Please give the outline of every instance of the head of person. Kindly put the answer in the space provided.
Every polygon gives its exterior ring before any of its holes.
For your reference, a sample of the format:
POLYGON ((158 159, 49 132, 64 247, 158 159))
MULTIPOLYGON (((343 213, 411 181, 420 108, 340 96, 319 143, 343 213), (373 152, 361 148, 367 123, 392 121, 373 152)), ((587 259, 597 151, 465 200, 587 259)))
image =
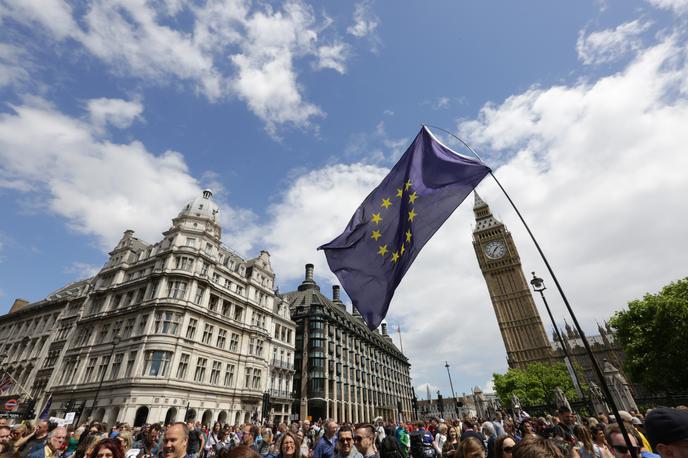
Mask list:
POLYGON ((485 458, 485 452, 482 442, 475 437, 471 436, 464 439, 459 446, 459 456, 463 458, 485 458))
POLYGON ((61 449, 65 442, 67 434, 66 428, 62 427, 57 427, 51 431, 48 435, 48 439, 47 444, 53 451, 61 449))
POLYGON ((512 458, 550 458, 554 457, 559 458, 564 458, 562 453, 552 440, 543 438, 536 435, 530 435, 514 446, 512 450, 512 458))
POLYGON ((447 437, 449 440, 453 440, 457 438, 458 438, 458 432, 456 427, 454 426, 452 426, 447 429, 447 437))
POLYGON ((283 433, 280 439, 279 450, 280 455, 284 458, 289 458, 298 456, 298 452, 300 445, 300 441, 296 435, 288 431, 283 433))
POLYGON ((119 443, 116 439, 103 439, 96 443, 91 452, 88 458, 124 458, 124 452, 119 443))
POLYGON ((218 433, 222 428, 219 422, 215 422, 215 424, 213 426, 212 430, 214 433, 218 433))
POLYGON ((494 426, 492 422, 487 421, 483 423, 481 427, 482 433, 488 437, 494 437, 496 434, 494 426))
POLYGON ((532 434, 534 431, 533 425, 530 419, 524 419, 521 424, 521 428, 522 436, 529 435, 527 434, 532 434))
POLYGON ((324 422, 325 429, 325 434, 328 438, 332 438, 335 434, 337 430, 338 425, 337 424, 334 420, 330 419, 329 419, 324 422))
POLYGON ((248 446, 243 444, 230 448, 226 455, 226 458, 261 458, 261 455, 248 446))
POLYGON ((21 424, 15 425, 13 429, 12 430, 12 440, 16 440, 26 435, 28 431, 27 425, 23 423, 21 424))
POLYGON ((502 420, 502 416, 501 412, 496 412, 495 415, 495 421, 500 421, 502 420))
POLYGON ((558 417, 561 423, 567 426, 573 425, 575 422, 575 418, 570 408, 563 406, 558 409, 558 417))
POLYGON ((609 420, 607 416, 603 413, 599 413, 597 417, 597 420, 601 423, 605 425, 609 424, 609 420))
POLYGON ((9 444, 10 441, 12 437, 12 431, 10 427, 5 424, 4 425, 0 425, 0 444, 9 444))
POLYGON ((39 420, 37 424, 36 425, 35 432, 35 436, 38 437, 42 437, 46 436, 49 430, 49 425, 48 421, 44 420, 39 420))
POLYGON ((592 428, 591 433, 592 438, 593 442, 599 445, 607 443, 606 442, 605 432, 605 428, 602 423, 598 423, 598 426, 592 428))
POLYGON ((242 438, 242 442, 246 445, 252 445, 257 439, 260 434, 260 430, 259 430, 258 426, 253 425, 249 425, 246 429, 242 438))
POLYGON ((120 443, 125 451, 131 449, 133 441, 131 432, 127 431, 121 431, 116 437, 116 438, 120 443))
POLYGON ((341 456, 348 456, 354 446, 354 433, 353 428, 349 425, 344 424, 339 429, 338 436, 337 447, 341 456))
POLYGON ((445 435, 447 434, 448 428, 446 424, 445 423, 441 423, 438 428, 440 434, 445 435))
POLYGON ((688 410, 668 408, 656 408, 647 414, 644 425, 646 434, 651 446, 656 453, 663 457, 688 457, 688 410))
POLYGON ((617 424, 613 424, 606 427, 605 432, 607 443, 612 453, 615 458, 626 458, 639 455, 639 451, 638 442, 632 434, 628 434, 631 445, 631 447, 629 448, 618 425, 617 424), (631 448, 635 449, 635 454, 631 453, 631 448))
POLYGON ((354 437, 354 442, 357 449, 364 457, 374 448, 375 444, 375 431, 373 426, 369 424, 363 424, 357 426, 354 437))
POLYGON ((515 440, 509 436, 502 436, 495 442, 495 458, 511 458, 512 456, 513 449, 516 444, 515 440))
POLYGON ((149 443, 156 443, 159 441, 161 432, 161 425, 157 423, 151 425, 147 432, 147 436, 149 441, 149 443))
POLYGON ((189 435, 189 430, 187 424, 181 423, 175 423, 167 428, 164 434, 163 445, 163 456, 166 458, 183 458, 186 454, 189 435))

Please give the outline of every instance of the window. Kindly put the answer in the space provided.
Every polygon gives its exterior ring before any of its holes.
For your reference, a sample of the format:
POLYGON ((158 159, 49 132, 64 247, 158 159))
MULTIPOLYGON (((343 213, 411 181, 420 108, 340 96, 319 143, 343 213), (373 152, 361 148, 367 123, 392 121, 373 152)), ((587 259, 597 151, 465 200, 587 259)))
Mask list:
POLYGON ((139 325, 138 323, 137 335, 144 335, 145 333, 146 328, 148 319, 148 315, 144 315, 140 317, 139 325))
POLYGON ((238 306, 235 306, 234 312, 233 319, 237 321, 241 321, 242 320, 243 312, 243 308, 237 305, 238 306))
POLYGON ((106 341, 106 338, 109 332, 110 325, 109 323, 107 324, 102 325, 98 338, 99 342, 103 342, 106 341))
POLYGON ((119 374, 120 368, 123 360, 124 354, 120 353, 115 355, 115 357, 111 370, 110 376, 110 380, 116 380, 119 374))
POLYGON ((229 279, 225 278, 224 281, 224 287, 231 290, 232 284, 232 283, 229 279))
POLYGON ((88 383, 93 380, 92 379, 94 370, 96 365, 97 359, 96 357, 91 357, 93 358, 89 358, 88 364, 85 371, 83 379, 84 383, 88 383))
POLYGON ((210 379, 210 384, 213 385, 218 385, 220 373, 221 371, 221 362, 217 361, 213 361, 213 365, 211 370, 210 379))
POLYGON ((197 319, 190 318, 187 328, 186 333, 186 338, 192 340, 194 339, 197 325, 197 319))
POLYGON ((264 343, 262 339, 251 338, 249 342, 249 354, 254 355, 260 357, 262 357, 264 343))
POLYGON ((131 337, 135 322, 135 318, 131 318, 127 320, 125 324, 122 336, 124 338, 126 338, 131 337))
POLYGON ((225 372, 224 381, 224 385, 227 387, 231 387, 234 383, 234 378, 235 366, 231 364, 227 363, 225 372))
POLYGON ((97 380, 101 380, 105 374, 110 361, 110 357, 109 355, 105 355, 101 357, 100 364, 98 369, 97 380))
POLYGON ((220 349, 224 349, 226 340, 227 330, 223 329, 219 329, 216 343, 216 347, 220 349))
POLYGON ((239 335, 236 333, 232 333, 230 339, 229 350, 233 352, 237 352, 238 351, 239 341, 239 335))
POLYGON ((214 328, 212 325, 206 324, 205 325, 202 339, 202 343, 206 344, 210 344, 212 339, 212 336, 214 328))
POLYGON ((203 297, 205 292, 205 288, 199 287, 198 287, 196 291, 196 293, 194 301, 195 304, 201 305, 203 297))
POLYGON ((196 367, 195 371, 194 380, 196 382, 202 382, 204 381, 207 362, 207 358, 198 358, 196 367))
POLYGON ((148 291, 147 299, 151 299, 154 298, 157 288, 159 281, 157 280, 153 282, 152 282, 148 291))
POLYGON ((176 335, 179 326, 180 314, 175 313, 168 311, 163 312, 156 312, 155 317, 154 332, 162 334, 176 335))
POLYGON ((113 338, 120 335, 121 330, 123 322, 123 320, 118 320, 114 323, 112 331, 113 333, 113 338))
POLYGON ((253 369, 253 373, 252 386, 253 389, 260 389, 261 387, 261 370, 257 369, 253 369))
POLYGON ((177 379, 184 380, 186 377, 188 368, 189 358, 189 354, 181 354, 176 377, 177 379))
POLYGON ((125 372, 125 378, 128 378, 132 376, 134 366, 136 357, 136 352, 130 352, 129 355, 125 372))
POLYGON ((211 294, 209 300, 208 308, 210 311, 214 312, 216 311, 219 299, 218 296, 211 294))
POLYGON ((245 386, 246 388, 250 388, 251 384, 251 378, 253 369, 248 367, 245 370, 245 386))
POLYGON ((171 356, 171 352, 159 351, 150 351, 146 353, 146 364, 143 375, 162 377, 166 376, 169 366, 171 356))
POLYGON ((200 275, 203 276, 207 276, 209 267, 208 263, 207 263, 203 261, 201 263, 200 275))
POLYGON ((282 327, 278 324, 275 325, 274 337, 275 339, 279 338, 280 334, 280 327, 282 327))
POLYGON ((242 286, 237 285, 236 288, 236 294, 241 295, 243 295, 244 291, 244 287, 242 286))
POLYGON ((194 259, 190 257, 184 256, 176 256, 175 259, 175 268, 181 270, 188 271, 192 271, 194 259))
POLYGON ((190 247, 194 247, 195 249, 196 243, 196 238, 191 238, 187 237, 186 240, 186 246, 190 247))
POLYGON ((175 299, 184 300, 186 294, 187 282, 183 281, 171 281, 169 285, 168 297, 175 299))

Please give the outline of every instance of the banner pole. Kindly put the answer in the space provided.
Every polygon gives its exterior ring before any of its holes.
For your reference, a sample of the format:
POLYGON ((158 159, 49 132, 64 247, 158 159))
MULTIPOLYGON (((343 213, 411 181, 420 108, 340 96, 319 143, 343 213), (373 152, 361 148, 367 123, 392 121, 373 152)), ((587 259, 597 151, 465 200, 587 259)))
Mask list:
MULTIPOLYGON (((623 421, 620 417, 616 404, 612 396, 605 378, 597 361, 592 351, 586 335, 581 327, 575 314, 548 260, 527 223, 511 198, 495 175, 490 171, 489 173, 495 181, 507 199, 521 221, 528 233, 549 272, 566 307, 581 338, 582 342, 602 387, 604 394, 608 401, 624 439, 631 452, 631 456, 635 458, 637 455, 631 444, 629 435, 623 421)), ((442 128, 436 126, 426 125, 426 126, 438 129, 450 135, 455 138, 474 154, 481 162, 484 162, 476 152, 465 142, 460 138, 452 133, 442 128)))

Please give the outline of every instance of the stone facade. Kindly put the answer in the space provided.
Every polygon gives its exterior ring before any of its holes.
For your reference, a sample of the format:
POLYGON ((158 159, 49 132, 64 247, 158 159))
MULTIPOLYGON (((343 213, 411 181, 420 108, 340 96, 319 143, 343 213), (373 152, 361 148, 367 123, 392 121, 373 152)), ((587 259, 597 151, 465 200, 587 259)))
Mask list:
POLYGON ((296 291, 285 294, 283 299, 290 305, 292 320, 296 323, 297 331, 294 385, 296 399, 293 411, 302 419, 310 418, 314 420, 332 418, 339 422, 369 422, 379 416, 393 421, 401 417, 407 420, 412 418, 411 400, 413 396, 408 360, 397 348, 388 334, 384 322, 377 331, 369 331, 357 309, 349 313, 339 296, 339 286, 334 285, 332 299, 323 295, 313 277, 313 265, 307 264, 305 279, 296 291))
POLYGON ((511 235, 502 222, 495 219, 486 203, 475 193, 474 211, 476 223, 473 233, 473 244, 480 268, 484 276, 495 312, 502 337, 506 349, 508 366, 514 368, 522 368, 531 363, 552 361, 552 350, 540 317, 524 275, 518 251, 511 235))
POLYGON ((209 190, 187 204, 158 243, 148 244, 136 238, 133 231, 126 231, 104 266, 95 277, 69 286, 36 303, 24 305, 0 318, 0 347, 7 356, 3 365, 23 385, 30 388, 40 407, 44 393, 53 393, 53 410, 60 416, 70 404, 81 410, 81 420, 88 417, 108 422, 123 421, 135 425, 195 418, 209 424, 214 421, 239 423, 260 417, 263 393, 271 393, 272 417, 277 421, 288 420, 290 414, 294 355, 295 327, 289 316, 289 307, 274 291, 274 274, 266 250, 253 259, 244 259, 221 243, 221 227, 216 220, 218 209, 209 190))

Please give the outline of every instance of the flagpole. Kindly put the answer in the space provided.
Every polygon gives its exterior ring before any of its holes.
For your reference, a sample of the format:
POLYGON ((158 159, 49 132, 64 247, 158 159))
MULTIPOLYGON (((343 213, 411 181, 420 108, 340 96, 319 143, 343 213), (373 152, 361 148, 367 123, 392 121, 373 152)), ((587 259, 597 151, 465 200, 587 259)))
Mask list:
POLYGON ((398 331, 400 343, 400 349, 403 355, 404 352, 403 347, 403 345, 402 336, 400 328, 400 326, 398 323, 398 331))
MULTIPOLYGON (((578 332, 597 376, 601 384, 606 398, 611 406, 621 432, 627 445, 631 451, 633 457, 637 456, 633 448, 627 431, 620 416, 616 405, 600 367, 592 351, 587 338, 579 323, 577 318, 548 260, 527 223, 511 198, 493 172, 490 169, 490 174, 504 194, 526 229, 537 250, 545 264, 569 313, 578 332)), ((480 156, 464 141, 460 138, 447 130, 437 126, 422 124, 425 126, 435 128, 444 132, 455 138, 460 142, 478 158, 482 162, 484 162, 480 156)))
POLYGON ((29 399, 33 398, 32 397, 30 393, 13 377, 12 376, 9 372, 5 371, 5 375, 6 375, 20 388, 29 399))

